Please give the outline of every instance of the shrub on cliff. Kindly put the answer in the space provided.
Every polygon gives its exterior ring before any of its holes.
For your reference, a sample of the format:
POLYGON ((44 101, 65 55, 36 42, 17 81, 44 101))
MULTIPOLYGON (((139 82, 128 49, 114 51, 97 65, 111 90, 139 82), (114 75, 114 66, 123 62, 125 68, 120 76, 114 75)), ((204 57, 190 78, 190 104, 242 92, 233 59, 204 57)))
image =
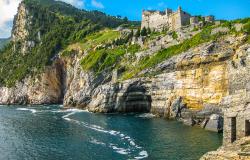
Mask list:
POLYGON ((144 26, 143 29, 141 31, 140 35, 143 36, 147 36, 147 30, 144 26))

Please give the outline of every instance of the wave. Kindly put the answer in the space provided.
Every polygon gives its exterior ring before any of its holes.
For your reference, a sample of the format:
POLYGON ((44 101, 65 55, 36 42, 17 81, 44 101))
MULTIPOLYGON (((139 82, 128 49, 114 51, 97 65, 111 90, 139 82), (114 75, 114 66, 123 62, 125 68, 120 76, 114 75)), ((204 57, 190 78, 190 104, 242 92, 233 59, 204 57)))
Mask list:
POLYGON ((125 155, 131 154, 130 153, 130 149, 120 148, 117 146, 111 143, 109 146, 111 148, 114 150, 116 150, 114 151, 120 154, 125 155))
POLYGON ((29 108, 17 108, 17 110, 22 111, 29 111, 33 113, 39 112, 37 110, 29 108))
MULTIPOLYGON (((134 140, 129 136, 124 134, 119 131, 111 130, 107 130, 102 127, 97 125, 91 124, 73 119, 72 119, 69 117, 73 115, 78 112, 80 111, 78 110, 73 109, 72 111, 71 109, 71 113, 67 114, 64 116, 62 118, 68 121, 73 122, 79 125, 81 125, 89 129, 99 132, 111 135, 112 136, 114 136, 124 141, 126 141, 129 146, 135 149, 142 149, 142 147, 136 144, 134 140)), ((131 152, 130 148, 127 149, 116 146, 118 145, 113 144, 109 144, 108 147, 113 149, 116 152, 123 155, 130 154, 131 152)), ((148 157, 148 153, 144 150, 139 152, 139 156, 133 158, 138 159, 143 159, 147 157, 148 157)), ((103 145, 107 146, 106 145, 105 143, 98 141, 94 139, 95 140, 89 141, 92 143, 103 145)))
POLYGON ((97 140, 93 138, 92 138, 90 142, 90 143, 100 145, 105 146, 107 145, 103 142, 97 140))
POLYGON ((74 113, 81 112, 87 112, 91 113, 87 110, 85 110, 70 108, 72 109, 63 109, 65 110, 62 109, 51 111, 57 113, 61 113, 74 112, 74 113))
POLYGON ((148 155, 147 151, 142 151, 138 154, 140 155, 134 158, 136 159, 143 159, 148 157, 148 155))
POLYGON ((152 118, 156 117, 154 114, 150 113, 146 113, 138 115, 137 116, 137 117, 142 118, 152 118))

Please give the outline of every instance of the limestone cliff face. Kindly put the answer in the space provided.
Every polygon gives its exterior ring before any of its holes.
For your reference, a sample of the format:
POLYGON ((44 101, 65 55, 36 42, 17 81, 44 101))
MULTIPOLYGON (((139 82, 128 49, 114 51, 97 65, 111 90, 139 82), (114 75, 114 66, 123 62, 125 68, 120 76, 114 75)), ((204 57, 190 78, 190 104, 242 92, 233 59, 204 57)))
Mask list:
POLYGON ((87 73, 82 71, 77 58, 73 57, 66 61, 67 82, 65 95, 64 98, 64 105, 66 106, 86 108, 94 112, 108 112, 147 111, 163 116, 174 116, 172 112, 174 108, 175 101, 182 97, 182 102, 188 110, 198 111, 207 108, 213 109, 217 111, 221 109, 221 105, 223 98, 229 95, 229 87, 230 73, 227 71, 232 64, 231 61, 235 54, 235 49, 236 49, 243 45, 244 37, 235 37, 229 36, 219 42, 211 42, 200 46, 180 55, 174 57, 160 64, 156 67, 150 70, 144 71, 145 72, 160 72, 162 73, 154 77, 136 78, 121 82, 111 81, 113 75, 104 75, 96 78, 91 72, 87 73))
POLYGON ((228 65, 229 87, 229 92, 228 96, 224 97, 222 101, 224 116, 223 141, 223 146, 216 151, 209 152, 202 157, 201 160, 240 159, 245 160, 250 159, 250 145, 249 130, 250 109, 249 100, 250 92, 249 88, 250 84, 249 78, 250 80, 249 70, 250 72, 249 64, 250 66, 250 44, 240 46, 238 49, 236 49, 230 65, 228 65))
POLYGON ((13 29, 12 32, 12 40, 15 41, 25 40, 27 37, 29 33, 27 29, 29 19, 29 15, 28 11, 29 12, 26 7, 24 3, 21 3, 19 6, 18 10, 18 14, 15 16, 13 29))
MULTIPOLYGON (((19 42, 21 45, 21 52, 22 54, 26 54, 28 50, 35 46, 35 39, 31 39, 30 40, 29 35, 31 31, 33 29, 29 27, 32 23, 32 14, 29 13, 29 11, 24 2, 21 2, 21 3, 18 8, 18 12, 14 19, 14 26, 13 26, 11 38, 13 42, 19 42)), ((38 34, 39 36, 39 33, 38 34)), ((15 46, 14 47, 15 49, 15 46)))
POLYGON ((63 94, 62 89, 63 84, 62 83, 62 78, 63 72, 59 61, 56 61, 51 67, 47 67, 44 73, 41 74, 35 77, 29 77, 25 79, 21 82, 17 83, 16 86, 11 88, 3 87, 0 88, 0 104, 55 104, 62 103, 63 94))

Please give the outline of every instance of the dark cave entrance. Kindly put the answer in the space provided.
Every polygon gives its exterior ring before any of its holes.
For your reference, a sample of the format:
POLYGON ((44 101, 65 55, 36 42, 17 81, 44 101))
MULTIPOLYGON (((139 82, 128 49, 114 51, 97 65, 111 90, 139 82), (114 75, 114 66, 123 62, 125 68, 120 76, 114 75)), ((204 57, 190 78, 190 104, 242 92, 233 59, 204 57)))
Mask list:
POLYGON ((246 120, 245 123, 245 136, 250 136, 250 120, 246 120))
POLYGON ((236 139, 236 117, 232 117, 231 120, 231 143, 233 143, 236 139))
POLYGON ((144 86, 139 82, 135 82, 129 86, 123 96, 123 101, 122 112, 136 112, 143 113, 150 112, 151 108, 151 104, 152 100, 151 99, 151 95, 148 94, 147 91, 146 87, 144 86))

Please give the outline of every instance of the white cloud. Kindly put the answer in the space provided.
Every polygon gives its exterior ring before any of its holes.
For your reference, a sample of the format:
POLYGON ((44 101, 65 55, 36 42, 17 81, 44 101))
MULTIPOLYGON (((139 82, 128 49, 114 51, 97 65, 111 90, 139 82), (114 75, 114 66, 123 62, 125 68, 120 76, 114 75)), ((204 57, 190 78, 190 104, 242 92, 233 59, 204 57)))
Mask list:
POLYGON ((95 1, 97 0, 92 0, 91 2, 92 6, 97 7, 95 8, 103 9, 104 7, 104 5, 100 2, 95 1))
MULTIPOLYGON (((11 33, 12 25, 14 17, 14 16, 17 12, 17 10, 19 3, 23 0, 0 0, 0 38, 5 38, 10 37, 11 33)), ((80 8, 84 8, 85 1, 83 0, 59 0, 64 2, 69 3, 76 7, 80 8)))
POLYGON ((12 22, 17 11, 18 6, 21 1, 22 0, 0 0, 0 37, 5 37, 5 38, 10 36, 10 34, 12 26, 12 22))
POLYGON ((59 0, 57 1, 62 1, 70 4, 78 8, 84 8, 85 6, 85 1, 83 0, 59 0))

